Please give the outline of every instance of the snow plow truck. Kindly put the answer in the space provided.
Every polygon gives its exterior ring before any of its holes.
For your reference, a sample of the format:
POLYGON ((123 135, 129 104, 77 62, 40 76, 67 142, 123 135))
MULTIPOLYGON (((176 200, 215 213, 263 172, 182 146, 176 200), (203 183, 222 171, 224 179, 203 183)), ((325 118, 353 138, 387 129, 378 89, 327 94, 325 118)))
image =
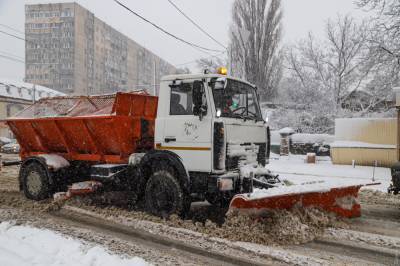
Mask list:
POLYGON ((345 217, 360 216, 360 206, 356 200, 360 186, 342 186, 321 190, 288 190, 284 193, 258 194, 253 196, 254 188, 268 190, 284 185, 279 179, 265 168, 269 156, 270 138, 268 125, 262 116, 256 87, 248 82, 226 75, 226 69, 220 68, 218 73, 192 74, 167 76, 162 79, 158 98, 141 91, 131 92, 120 92, 110 95, 53 97, 42 99, 6 121, 21 147, 19 180, 20 188, 29 199, 40 200, 50 197, 57 192, 66 191, 66 196, 111 190, 128 192, 133 201, 143 199, 148 212, 160 216, 167 216, 174 213, 181 215, 187 213, 192 202, 206 200, 213 204, 226 205, 235 210, 246 212, 262 212, 274 209, 289 209, 296 205, 318 207, 345 217))

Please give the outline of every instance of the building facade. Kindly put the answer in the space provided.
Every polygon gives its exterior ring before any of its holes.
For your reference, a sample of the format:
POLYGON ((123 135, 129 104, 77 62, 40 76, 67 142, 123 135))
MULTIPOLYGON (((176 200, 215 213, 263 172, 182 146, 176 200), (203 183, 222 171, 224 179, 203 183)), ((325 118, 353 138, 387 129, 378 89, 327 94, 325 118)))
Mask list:
POLYGON ((158 94, 160 78, 164 75, 176 73, 176 68, 167 62, 97 18, 89 11, 76 3, 58 3, 56 4, 38 4, 25 6, 26 63, 25 76, 26 82, 38 84, 61 91, 68 94, 97 94, 140 89, 146 89, 151 93, 155 92, 158 94))
POLYGON ((65 94, 59 92, 48 88, 32 84, 21 82, 8 80, 0 78, 0 137, 12 137, 12 133, 5 124, 4 121, 5 119, 14 115, 29 106, 35 101, 47 97, 60 96, 64 96, 65 94))
POLYGON ((343 118, 339 119, 335 119, 335 141, 330 144, 332 161, 335 164, 345 164, 349 165, 354 164, 359 165, 374 166, 375 164, 380 167, 391 167, 394 163, 398 161, 397 157, 398 151, 398 135, 397 130, 398 123, 397 118, 343 118))

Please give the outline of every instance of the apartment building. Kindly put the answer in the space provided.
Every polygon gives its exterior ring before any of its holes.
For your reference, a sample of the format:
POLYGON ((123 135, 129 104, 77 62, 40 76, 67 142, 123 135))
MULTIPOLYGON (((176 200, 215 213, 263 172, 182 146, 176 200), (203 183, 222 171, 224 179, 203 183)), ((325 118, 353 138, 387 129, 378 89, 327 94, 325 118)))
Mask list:
POLYGON ((26 55, 25 78, 26 82, 42 85, 69 94, 93 94, 108 93, 138 89, 146 89, 151 93, 159 91, 158 84, 162 75, 175 74, 176 68, 156 55, 94 16, 91 12, 76 3, 57 3, 55 4, 37 4, 25 6, 25 19, 26 55))

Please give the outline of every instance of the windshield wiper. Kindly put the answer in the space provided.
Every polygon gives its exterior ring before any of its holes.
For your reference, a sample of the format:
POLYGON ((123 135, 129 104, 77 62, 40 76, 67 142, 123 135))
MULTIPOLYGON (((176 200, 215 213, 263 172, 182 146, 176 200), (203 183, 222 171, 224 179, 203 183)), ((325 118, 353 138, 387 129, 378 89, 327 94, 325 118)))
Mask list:
POLYGON ((238 118, 242 119, 246 121, 247 120, 253 120, 257 121, 257 118, 254 116, 245 115, 241 114, 234 114, 233 113, 232 118, 238 118))

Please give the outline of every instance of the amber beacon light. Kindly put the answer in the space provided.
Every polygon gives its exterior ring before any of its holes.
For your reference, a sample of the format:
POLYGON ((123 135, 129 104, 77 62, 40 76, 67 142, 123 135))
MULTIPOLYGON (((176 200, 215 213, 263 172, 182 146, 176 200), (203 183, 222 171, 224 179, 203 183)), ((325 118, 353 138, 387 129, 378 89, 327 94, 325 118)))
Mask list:
POLYGON ((217 69, 217 73, 223 75, 227 75, 227 71, 228 72, 226 67, 220 67, 217 69))

